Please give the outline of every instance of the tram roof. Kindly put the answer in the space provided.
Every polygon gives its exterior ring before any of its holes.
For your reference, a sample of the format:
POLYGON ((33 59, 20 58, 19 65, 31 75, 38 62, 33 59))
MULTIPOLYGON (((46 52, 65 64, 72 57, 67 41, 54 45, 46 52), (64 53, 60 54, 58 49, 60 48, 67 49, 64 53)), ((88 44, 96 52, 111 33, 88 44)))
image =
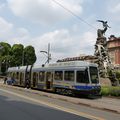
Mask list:
MULTIPOLYGON (((8 68, 8 71, 25 71, 27 66, 21 66, 17 67, 12 67, 8 68)), ((30 69, 31 64, 30 66, 29 64, 28 69, 30 69)))
MULTIPOLYGON (((49 64, 44 66, 43 68, 58 68, 71 67, 82 67, 93 66, 97 66, 97 64, 84 61, 70 61, 66 62, 61 62, 49 64)), ((33 68, 40 68, 43 66, 39 67, 41 66, 33 66, 33 68)))
MULTIPOLYGON (((34 64, 33 69, 52 69, 57 68, 55 69, 61 68, 62 70, 62 68, 77 67, 83 67, 92 66, 96 66, 97 68, 97 64, 84 61, 70 61, 66 62, 60 62, 49 64, 48 64, 43 67, 40 65, 35 65, 34 64)), ((9 73, 11 71, 25 71, 27 66, 22 66, 18 67, 14 67, 8 68, 9 73)), ((30 64, 27 69, 27 71, 29 71, 31 66, 30 64)))

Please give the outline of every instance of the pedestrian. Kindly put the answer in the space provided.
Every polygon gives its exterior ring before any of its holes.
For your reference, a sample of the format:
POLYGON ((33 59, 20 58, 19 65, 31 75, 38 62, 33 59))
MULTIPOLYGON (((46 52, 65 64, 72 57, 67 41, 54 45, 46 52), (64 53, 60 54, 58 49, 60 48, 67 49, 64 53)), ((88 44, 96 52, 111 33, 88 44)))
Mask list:
POLYGON ((29 88, 29 79, 26 80, 26 86, 28 90, 29 88))

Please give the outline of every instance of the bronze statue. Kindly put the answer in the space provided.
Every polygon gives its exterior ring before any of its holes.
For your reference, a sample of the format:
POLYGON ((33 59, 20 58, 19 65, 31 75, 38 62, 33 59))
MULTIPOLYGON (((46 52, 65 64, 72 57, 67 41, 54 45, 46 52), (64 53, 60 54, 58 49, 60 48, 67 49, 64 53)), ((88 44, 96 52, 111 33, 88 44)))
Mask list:
POLYGON ((112 28, 108 26, 107 21, 99 20, 96 21, 101 22, 102 22, 103 26, 103 28, 108 28, 106 27, 112 28))
POLYGON ((103 25, 103 29, 98 29, 97 34, 98 34, 98 38, 105 37, 102 35, 104 35, 108 27, 109 28, 110 28, 107 23, 107 21, 99 20, 97 20, 97 22, 101 22, 103 25))

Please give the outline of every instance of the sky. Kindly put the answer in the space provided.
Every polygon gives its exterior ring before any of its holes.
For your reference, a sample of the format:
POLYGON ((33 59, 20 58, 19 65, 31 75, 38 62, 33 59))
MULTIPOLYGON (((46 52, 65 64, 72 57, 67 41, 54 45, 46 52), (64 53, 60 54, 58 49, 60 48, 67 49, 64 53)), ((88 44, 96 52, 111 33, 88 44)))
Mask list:
POLYGON ((46 60, 46 56, 39 51, 47 51, 48 44, 50 43, 50 51, 52 59, 51 62, 55 62, 59 59, 70 57, 76 57, 82 55, 80 54, 93 55, 94 53, 94 46, 96 41, 97 35, 97 29, 102 29, 102 23, 97 22, 96 20, 103 20, 108 21, 108 23, 111 28, 106 31, 106 35, 107 39, 110 35, 115 35, 116 37, 120 37, 120 10, 120 0, 0 0, 0 42, 6 42, 11 45, 16 44, 22 44, 25 46, 32 45, 35 49, 36 54, 37 58, 36 64, 43 64, 46 60))

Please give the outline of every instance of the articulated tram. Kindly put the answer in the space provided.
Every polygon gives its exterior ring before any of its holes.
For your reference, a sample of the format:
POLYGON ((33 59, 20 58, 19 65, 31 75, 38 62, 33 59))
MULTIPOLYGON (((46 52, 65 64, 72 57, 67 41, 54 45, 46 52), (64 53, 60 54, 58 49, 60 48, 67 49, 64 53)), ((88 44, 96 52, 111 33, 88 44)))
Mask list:
POLYGON ((63 94, 75 94, 94 95, 99 95, 100 93, 101 87, 99 81, 99 76, 98 69, 96 64, 83 61, 70 61, 68 62, 60 62, 43 66, 33 66, 31 65, 18 67, 14 67, 8 68, 8 77, 11 77, 15 79, 15 85, 21 86, 25 87, 28 80, 29 82, 29 86, 30 88, 34 88, 42 90, 46 90, 55 92, 63 94))

